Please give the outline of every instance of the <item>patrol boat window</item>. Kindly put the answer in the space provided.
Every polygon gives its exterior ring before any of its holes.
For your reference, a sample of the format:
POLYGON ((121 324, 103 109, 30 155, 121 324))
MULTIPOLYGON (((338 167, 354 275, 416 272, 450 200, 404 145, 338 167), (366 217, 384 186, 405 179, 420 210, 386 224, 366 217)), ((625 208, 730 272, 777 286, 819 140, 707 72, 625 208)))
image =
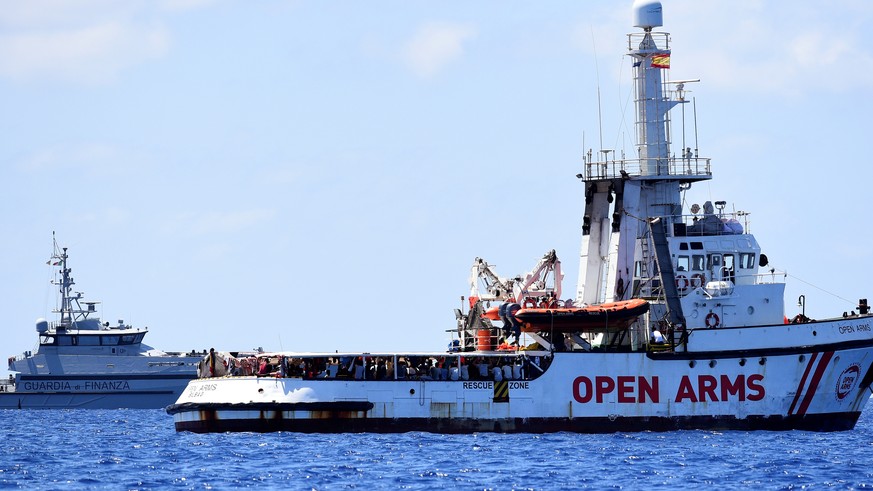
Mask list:
POLYGON ((79 336, 79 345, 86 346, 95 346, 99 345, 99 336, 79 336))
POLYGON ((78 336, 74 335, 63 335, 58 337, 58 344, 61 346, 78 346, 78 336))
POLYGON ((120 340, 120 336, 116 335, 111 335, 113 336, 101 336, 101 344, 105 346, 114 346, 118 345, 120 340))
POLYGON ((125 336, 121 336, 121 339, 120 344, 126 345, 129 344, 133 344, 135 336, 131 335, 123 335, 125 336))

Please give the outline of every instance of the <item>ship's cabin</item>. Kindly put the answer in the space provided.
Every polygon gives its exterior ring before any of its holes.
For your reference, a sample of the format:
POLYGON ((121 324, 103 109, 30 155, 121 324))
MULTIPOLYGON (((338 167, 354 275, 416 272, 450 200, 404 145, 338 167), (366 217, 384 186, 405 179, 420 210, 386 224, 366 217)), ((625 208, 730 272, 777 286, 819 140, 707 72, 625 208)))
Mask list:
MULTIPOLYGON (((112 347, 119 346, 131 346, 141 344, 148 329, 137 329, 125 324, 123 320, 119 320, 117 325, 112 326, 107 322, 103 323, 96 317, 89 318, 80 318, 71 322, 49 322, 43 319, 38 319, 36 323, 36 330, 39 335, 39 345, 47 347, 59 346, 66 347, 87 346, 91 347, 100 346, 112 347)), ((93 307, 88 309, 93 312, 93 307)))
MULTIPOLYGON (((759 267, 768 266, 768 258, 761 253, 761 249, 753 235, 748 233, 747 212, 724 213, 725 201, 717 201, 714 205, 707 201, 702 208, 695 204, 690 209, 691 214, 665 217, 672 225, 667 239, 677 290, 681 297, 698 288, 717 288, 723 293, 737 286, 747 286, 780 281, 772 272, 759 274, 759 267)), ((646 253, 653 246, 643 242, 648 242, 649 238, 643 238, 638 246, 637 257, 641 259, 635 263, 635 297, 656 298, 662 294, 658 269, 653 253, 646 253)))
POLYGON ((105 333, 89 331, 82 332, 75 330, 64 331, 48 333, 41 335, 39 342, 40 346, 127 346, 136 345, 141 343, 145 335, 145 331, 134 332, 130 332, 122 334, 109 332, 105 333))
POLYGON ((734 284, 755 284, 758 270, 757 260, 760 256, 760 250, 752 235, 743 235, 704 237, 674 237, 669 243, 678 288, 681 293, 692 287, 704 286, 711 281, 729 281, 734 284))
POLYGON ((666 238, 675 287, 668 288, 661 284, 661 278, 672 276, 660 274, 654 253, 647 254, 646 248, 651 246, 648 238, 638 241, 638 257, 643 259, 635 263, 635 296, 649 299, 655 319, 663 318, 669 295, 677 296, 681 303, 681 312, 684 325, 689 328, 717 328, 780 324, 785 321, 784 302, 784 276, 775 274, 775 270, 760 271, 769 264, 754 236, 748 233, 747 213, 724 213, 725 202, 720 201, 714 206, 708 201, 701 210, 697 205, 692 206, 690 215, 665 217, 672 225, 666 238))

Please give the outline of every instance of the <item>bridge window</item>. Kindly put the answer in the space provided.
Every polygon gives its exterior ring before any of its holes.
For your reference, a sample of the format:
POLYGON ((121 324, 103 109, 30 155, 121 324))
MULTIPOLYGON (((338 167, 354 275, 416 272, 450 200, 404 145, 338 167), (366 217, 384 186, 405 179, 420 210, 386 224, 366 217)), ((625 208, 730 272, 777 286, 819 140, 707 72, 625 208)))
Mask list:
POLYGON ((114 335, 110 335, 112 336, 101 336, 101 344, 105 346, 115 346, 119 344, 120 336, 114 335))
POLYGON ((704 271, 705 256, 701 255, 692 255, 692 270, 697 271, 704 271))
POLYGON ((99 336, 79 336, 79 345, 86 346, 95 346, 99 345, 99 336))
POLYGON ((686 255, 682 256, 678 256, 677 261, 677 271, 690 271, 690 257, 686 255))
POLYGON ((78 336, 70 335, 58 336, 58 344, 61 346, 74 346, 78 345, 78 336))
POLYGON ((755 268, 755 253, 740 253, 739 267, 745 269, 751 269, 755 268))
POLYGON ((710 271, 714 268, 720 268, 722 264, 722 256, 719 254, 712 254, 708 256, 707 266, 710 271))
POLYGON ((734 262, 735 256, 732 254, 724 254, 723 257, 723 277, 728 280, 735 281, 735 266, 734 262))

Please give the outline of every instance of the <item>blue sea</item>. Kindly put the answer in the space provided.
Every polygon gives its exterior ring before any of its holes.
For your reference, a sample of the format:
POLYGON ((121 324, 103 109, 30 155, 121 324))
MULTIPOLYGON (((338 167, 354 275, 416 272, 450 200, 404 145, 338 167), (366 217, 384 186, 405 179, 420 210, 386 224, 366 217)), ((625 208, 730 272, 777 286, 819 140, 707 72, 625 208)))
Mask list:
POLYGON ((426 433, 311 435, 288 433, 256 434, 204 434, 176 433, 170 416, 159 410, 100 410, 25 411, 1 410, 3 450, 0 454, 0 489, 242 489, 552 489, 696 489, 707 484, 730 489, 848 489, 873 487, 873 416, 866 412, 853 431, 833 433, 680 431, 669 433, 630 433, 603 435, 583 435, 566 433, 506 435, 498 434, 440 435, 426 433))

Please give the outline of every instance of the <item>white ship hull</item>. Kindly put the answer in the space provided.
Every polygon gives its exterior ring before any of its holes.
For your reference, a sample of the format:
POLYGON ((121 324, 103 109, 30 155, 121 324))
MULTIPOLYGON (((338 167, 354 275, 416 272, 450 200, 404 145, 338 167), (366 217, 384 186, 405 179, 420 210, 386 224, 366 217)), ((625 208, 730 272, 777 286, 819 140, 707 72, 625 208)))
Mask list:
POLYGON ((0 392, 0 409, 116 409, 120 408, 137 409, 153 409, 166 407, 178 398, 193 375, 153 378, 142 378, 130 375, 117 378, 112 378, 108 376, 56 378, 42 381, 23 382, 21 386, 25 388, 32 387, 35 391, 0 392))
POLYGON ((35 354, 30 357, 15 361, 13 366, 21 372, 16 376, 14 385, 0 386, 0 409, 60 409, 67 408, 112 409, 118 408, 145 409, 162 408, 176 400, 190 380, 196 378, 200 356, 181 357, 175 356, 122 356, 35 354))
MULTIPOLYGON (((852 429, 870 396, 873 356, 872 317, 793 325, 719 330, 724 342, 744 340, 756 329, 804 330, 819 342, 806 346, 779 346, 762 338, 759 345, 744 343, 744 349, 698 352, 557 353, 543 375, 533 380, 405 381, 331 380, 306 380, 299 378, 239 377, 194 380, 168 412, 174 416, 176 430, 200 432, 231 431, 370 432, 526 432, 571 431, 582 432, 661 431, 681 429, 744 429, 834 431, 852 429)), ((477 356, 474 352, 451 356, 477 356)))

